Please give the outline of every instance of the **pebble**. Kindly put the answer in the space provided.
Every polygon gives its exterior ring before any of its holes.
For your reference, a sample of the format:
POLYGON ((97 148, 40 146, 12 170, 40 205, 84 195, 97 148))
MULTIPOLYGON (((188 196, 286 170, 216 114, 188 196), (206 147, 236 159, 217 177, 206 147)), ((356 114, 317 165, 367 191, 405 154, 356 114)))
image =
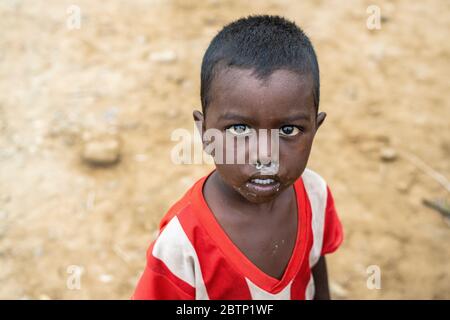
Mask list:
POLYGON ((400 181, 396 186, 397 190, 403 193, 407 193, 410 190, 411 184, 405 181, 400 181))
POLYGON ((395 149, 389 148, 385 148, 381 150, 380 155, 381 160, 387 162, 395 161, 397 158, 397 153, 395 149))
POLYGON ((108 137, 110 138, 105 138, 89 140, 84 143, 82 153, 82 157, 83 161, 91 165, 98 165, 102 166, 115 164, 119 161, 120 155, 120 145, 118 139, 114 137, 108 137))

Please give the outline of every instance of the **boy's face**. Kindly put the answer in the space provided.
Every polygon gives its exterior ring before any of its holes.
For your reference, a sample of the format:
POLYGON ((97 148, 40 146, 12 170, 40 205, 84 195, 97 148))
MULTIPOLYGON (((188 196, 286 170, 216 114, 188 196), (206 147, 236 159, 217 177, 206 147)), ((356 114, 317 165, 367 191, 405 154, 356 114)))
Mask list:
MULTIPOLYGON (((261 203, 269 201, 275 198, 298 179, 306 167, 315 133, 325 117, 324 113, 317 114, 314 104, 313 95, 313 81, 310 75, 302 75, 286 70, 277 70, 266 79, 262 80, 252 75, 252 70, 235 68, 228 68, 220 71, 212 82, 209 94, 211 99, 204 116, 198 111, 194 111, 194 119, 203 123, 203 131, 213 128, 220 130, 224 135, 244 135, 248 133, 258 135, 258 129, 276 129, 279 136, 278 170, 276 174, 268 175, 262 175, 257 162, 267 163, 270 159, 260 159, 257 155, 249 155, 247 147, 247 160, 245 164, 216 164, 217 171, 222 179, 225 186, 231 187, 249 201, 255 203, 261 203), (254 179, 272 179, 262 181, 254 179)), ((270 132, 267 147, 270 151, 270 132)))

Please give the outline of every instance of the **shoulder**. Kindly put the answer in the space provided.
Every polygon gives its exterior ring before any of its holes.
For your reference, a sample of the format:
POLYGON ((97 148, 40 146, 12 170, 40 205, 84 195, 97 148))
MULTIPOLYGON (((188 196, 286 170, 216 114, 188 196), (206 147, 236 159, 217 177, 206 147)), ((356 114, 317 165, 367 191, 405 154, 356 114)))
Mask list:
POLYGON ((171 206, 167 212, 160 221, 159 228, 160 233, 172 219, 181 215, 191 212, 194 205, 200 201, 201 201, 203 185, 209 175, 204 176, 195 182, 185 193, 182 197, 171 206))
POLYGON ((325 215, 326 215, 327 199, 328 194, 325 180, 317 173, 310 169, 305 169, 305 170, 301 177, 307 197, 308 198, 311 211, 311 229, 313 241, 309 258, 310 266, 314 266, 320 257, 322 249, 324 230, 324 226, 326 222, 325 215))
POLYGON ((317 173, 310 169, 305 169, 301 179, 308 198, 311 210, 311 229, 313 236, 313 242, 310 254, 310 265, 314 266, 322 255, 335 251, 342 241, 343 237, 342 227, 336 211, 332 194, 325 180, 317 173))
POLYGON ((306 168, 303 173, 301 177, 306 191, 308 195, 309 200, 312 201, 327 202, 328 189, 327 184, 324 178, 314 171, 310 169, 306 168))
POLYGON ((202 187, 206 177, 202 177, 194 183, 180 199, 172 205, 160 221, 159 228, 152 250, 152 255, 162 260, 173 259, 171 258, 191 257, 195 255, 195 240, 198 235, 200 227, 200 222, 198 218, 199 211, 201 208, 198 204, 202 195, 202 187))
POLYGON ((198 237, 199 225, 192 208, 189 204, 174 212, 173 216, 168 220, 160 231, 158 236, 150 247, 147 254, 148 267, 157 273, 170 274, 170 278, 175 282, 188 284, 190 287, 195 288, 195 297, 207 297, 206 289, 203 282, 199 258, 199 248, 197 244, 199 241, 198 237))
POLYGON ((181 264, 180 258, 183 261, 186 257, 194 255, 194 249, 177 216, 174 216, 160 232, 155 240, 150 252, 149 253, 154 257, 163 261, 168 265, 176 266, 181 264))
POLYGON ((302 174, 301 177, 305 185, 308 185, 308 187, 312 187, 316 189, 321 189, 326 188, 326 182, 324 178, 316 172, 311 169, 307 168, 306 168, 302 174))

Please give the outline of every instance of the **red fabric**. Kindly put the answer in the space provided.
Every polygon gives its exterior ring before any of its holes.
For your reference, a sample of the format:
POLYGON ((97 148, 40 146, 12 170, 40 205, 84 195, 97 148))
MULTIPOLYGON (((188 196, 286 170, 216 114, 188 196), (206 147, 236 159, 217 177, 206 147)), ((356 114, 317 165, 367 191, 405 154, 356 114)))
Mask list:
MULTIPOLYGON (((301 178, 294 183, 298 207, 298 225, 297 238, 294 250, 282 279, 276 279, 268 275, 254 265, 233 243, 222 228, 209 208, 203 196, 202 188, 209 175, 202 178, 191 187, 178 202, 171 207, 160 223, 160 234, 164 231, 168 224, 175 218, 181 227, 181 231, 195 252, 200 271, 195 273, 195 281, 199 281, 205 287, 208 299, 238 299, 247 300, 252 299, 252 293, 247 281, 251 281, 257 288, 251 289, 274 295, 281 294, 290 285, 289 299, 305 299, 305 292, 311 276, 311 269, 309 263, 309 257, 314 239, 311 224, 312 214, 308 196, 301 178)), ((132 298, 137 299, 196 299, 196 288, 170 271, 165 262, 154 257, 152 253, 155 242, 153 242, 148 251, 146 267, 132 298)), ((331 193, 327 186, 327 201, 325 213, 322 255, 335 251, 343 240, 342 227, 338 218, 331 193)), ((181 266, 175 265, 175 269, 181 266)))
POLYGON ((150 247, 147 254, 147 264, 135 290, 132 299, 139 300, 191 300, 195 299, 195 289, 190 285, 177 277, 165 266, 164 262, 153 257, 151 253, 153 248, 154 242, 150 247))
POLYGON ((204 282, 210 299, 227 299, 250 300, 251 296, 245 280, 234 266, 222 253, 220 248, 216 244, 219 239, 215 241, 211 241, 211 236, 204 228, 200 227, 197 219, 191 219, 188 211, 184 211, 179 215, 179 219, 190 241, 196 249, 197 256, 199 260, 204 282))
POLYGON ((341 223, 337 214, 336 207, 335 209, 334 199, 331 192, 327 186, 327 202, 325 214, 324 233, 323 240, 321 256, 334 252, 340 246, 343 240, 343 232, 341 223))

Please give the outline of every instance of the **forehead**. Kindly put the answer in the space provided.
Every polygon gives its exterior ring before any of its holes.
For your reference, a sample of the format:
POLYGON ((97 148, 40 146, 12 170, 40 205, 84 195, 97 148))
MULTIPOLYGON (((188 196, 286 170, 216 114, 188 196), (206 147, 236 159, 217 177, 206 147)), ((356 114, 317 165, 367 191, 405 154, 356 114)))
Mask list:
POLYGON ((261 122, 280 121, 286 117, 297 115, 300 113, 311 119, 315 117, 316 110, 315 110, 313 94, 313 81, 311 75, 303 75, 287 70, 280 69, 275 71, 267 77, 262 79, 255 75, 251 69, 227 68, 218 72, 211 85, 210 94, 211 99, 207 111, 207 118, 213 120, 217 120, 229 114, 240 115, 244 118, 251 118, 256 122, 263 123, 261 122))

